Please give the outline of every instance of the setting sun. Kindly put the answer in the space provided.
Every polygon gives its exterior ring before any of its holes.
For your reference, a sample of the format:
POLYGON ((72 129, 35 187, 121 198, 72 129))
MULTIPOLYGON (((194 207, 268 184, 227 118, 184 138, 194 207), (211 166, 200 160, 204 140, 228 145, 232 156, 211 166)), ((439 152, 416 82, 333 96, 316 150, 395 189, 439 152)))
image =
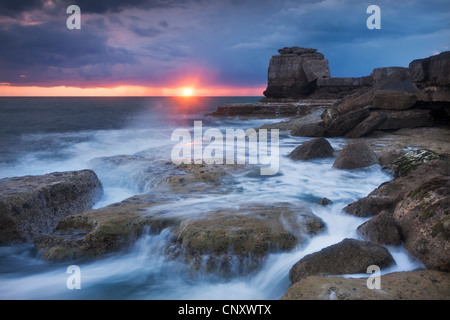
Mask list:
POLYGON ((183 93, 184 93, 185 96, 188 96, 192 95, 192 90, 190 89, 185 89, 183 93))

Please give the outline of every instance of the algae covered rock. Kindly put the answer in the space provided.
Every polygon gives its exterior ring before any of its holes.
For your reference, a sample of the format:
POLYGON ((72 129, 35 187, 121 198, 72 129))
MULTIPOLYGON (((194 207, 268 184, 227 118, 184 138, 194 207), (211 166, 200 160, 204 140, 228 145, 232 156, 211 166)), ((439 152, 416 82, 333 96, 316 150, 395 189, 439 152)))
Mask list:
POLYGON ((238 273, 251 270, 257 268, 261 261, 271 252, 291 250, 296 246, 305 242, 310 235, 316 234, 324 229, 325 224, 308 209, 300 205, 294 205, 287 203, 277 203, 268 205, 252 204, 242 205, 238 209, 228 210, 220 210, 201 217, 183 221, 175 231, 177 245, 179 249, 178 254, 183 255, 185 260, 195 268, 203 268, 210 272, 218 270, 226 274, 230 272, 235 268, 242 269, 238 273))
POLYGON ((395 176, 405 176, 410 172, 416 169, 422 165, 432 160, 436 159, 440 159, 444 158, 444 157, 436 153, 429 150, 423 149, 418 150, 412 150, 388 164, 386 167, 393 170, 395 176))
POLYGON ((146 226, 156 233, 179 222, 177 218, 160 214, 151 214, 146 210, 153 205, 163 203, 162 199, 158 199, 148 194, 131 197, 121 202, 95 210, 91 210, 64 218, 52 233, 38 238, 34 241, 36 249, 42 252, 42 259, 55 262, 91 259, 115 252, 125 248, 132 243, 142 234, 146 226))

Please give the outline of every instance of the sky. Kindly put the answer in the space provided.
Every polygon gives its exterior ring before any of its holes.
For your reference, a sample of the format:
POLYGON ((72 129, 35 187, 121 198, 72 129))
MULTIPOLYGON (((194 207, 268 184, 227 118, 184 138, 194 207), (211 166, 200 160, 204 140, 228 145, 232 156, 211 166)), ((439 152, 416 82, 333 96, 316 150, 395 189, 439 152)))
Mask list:
POLYGON ((406 66, 413 60, 426 57, 450 50, 450 0, 366 1, 362 0, 284 0, 127 0, 0 0, 0 96, 96 96, 109 95, 113 96, 180 95, 189 87, 193 95, 226 96, 261 96, 267 84, 267 71, 270 59, 280 48, 294 46, 317 48, 329 62, 332 77, 356 77, 369 75, 375 67, 406 66), (371 14, 366 13, 367 7, 374 4, 381 8, 381 29, 368 30, 366 23, 371 14), (78 5, 81 11, 81 29, 67 29, 66 21, 71 15, 66 12, 69 5, 78 5))

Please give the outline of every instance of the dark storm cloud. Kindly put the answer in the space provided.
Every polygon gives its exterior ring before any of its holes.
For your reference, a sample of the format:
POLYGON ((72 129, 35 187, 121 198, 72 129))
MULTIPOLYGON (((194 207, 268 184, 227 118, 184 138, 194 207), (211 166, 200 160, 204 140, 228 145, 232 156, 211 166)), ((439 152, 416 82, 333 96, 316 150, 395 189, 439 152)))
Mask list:
POLYGON ((46 10, 50 13, 54 11, 58 11, 71 5, 78 5, 81 9, 83 13, 96 13, 100 14, 109 13, 117 13, 126 9, 139 8, 144 9, 172 7, 176 7, 191 2, 187 0, 125 0, 53 0, 52 5, 46 4, 46 0, 7 0, 0 2, 0 15, 15 17, 27 11, 36 10, 46 10))
POLYGON ((18 15, 26 11, 35 9, 39 9, 43 7, 45 1, 43 0, 18 0, 20 1, 15 0, 11 1, 6 0, 0 2, 0 17, 1 15, 13 17, 18 15))
POLYGON ((79 84, 82 79, 104 81, 105 85, 120 83, 155 86, 165 85, 169 86, 184 76, 188 77, 198 69, 210 85, 264 85, 267 80, 267 68, 271 56, 277 54, 278 49, 287 46, 313 47, 324 53, 330 64, 332 76, 365 76, 376 67, 399 65, 405 66, 413 59, 425 57, 448 49, 450 36, 450 13, 448 0, 412 0, 400 3, 384 0, 376 0, 381 9, 382 30, 367 30, 367 7, 374 3, 370 0, 242 0, 165 0, 151 1, 137 0, 129 1, 107 0, 58 0, 48 1, 18 0, 0 4, 0 81, 14 84, 35 83, 41 81, 42 85, 58 83, 79 84), (64 10, 71 4, 80 5, 82 15, 82 30, 68 31, 64 22, 68 16, 64 10))
MULTIPOLYGON (((15 25, 6 30, 0 30, 0 43, 8 44, 0 47, 0 82, 10 82, 22 84, 32 83, 38 81, 41 75, 45 75, 51 70, 71 70, 70 75, 83 78, 82 70, 85 75, 87 71, 81 68, 96 66, 97 73, 100 67, 109 70, 113 64, 133 64, 137 63, 133 55, 125 49, 112 47, 107 44, 107 37, 93 32, 73 33, 66 29, 56 27, 54 23, 27 26, 15 25)), ((59 74, 55 72, 54 79, 64 77, 65 73, 59 74)))

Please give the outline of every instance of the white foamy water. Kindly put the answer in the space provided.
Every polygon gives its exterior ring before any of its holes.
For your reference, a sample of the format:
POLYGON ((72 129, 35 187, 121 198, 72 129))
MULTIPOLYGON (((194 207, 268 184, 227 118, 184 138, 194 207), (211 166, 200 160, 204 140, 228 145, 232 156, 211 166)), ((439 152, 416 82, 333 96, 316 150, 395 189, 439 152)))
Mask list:
MULTIPOLYGON (((173 196, 173 201, 149 209, 187 217, 203 214, 221 209, 238 209, 240 205, 251 203, 268 204, 279 202, 301 203, 310 208, 326 225, 325 231, 311 238, 304 244, 289 252, 271 253, 257 271, 225 279, 206 272, 192 273, 184 263, 166 258, 165 249, 171 238, 170 230, 166 229, 160 234, 146 234, 128 249, 93 262, 80 264, 81 272, 81 290, 69 290, 66 285, 68 264, 54 264, 42 262, 33 250, 31 245, 0 247, 0 299, 279 299, 289 287, 288 273, 293 264, 305 256, 347 238, 358 238, 356 228, 368 219, 353 217, 341 211, 349 203, 365 196, 382 183, 391 179, 379 166, 350 171, 332 169, 334 158, 305 161, 292 161, 286 157, 295 147, 310 139, 280 135, 280 146, 279 173, 272 176, 261 176, 258 170, 236 174, 231 193, 197 194, 187 197, 173 196), (333 201, 332 205, 322 207, 316 203, 325 197, 333 201)), ((171 132, 178 127, 190 128, 198 118, 183 119, 182 125, 176 121, 159 121, 145 113, 141 113, 121 129, 79 130, 67 132, 35 132, 21 134, 21 140, 32 145, 42 144, 42 148, 31 150, 21 150, 16 160, 0 163, 0 177, 16 176, 93 168, 104 185, 104 196, 94 207, 99 208, 122 200, 139 193, 158 190, 158 177, 166 170, 164 166, 153 166, 149 174, 155 180, 141 182, 142 170, 146 170, 146 162, 140 162, 140 158, 157 163, 170 160, 170 151, 175 143, 170 141, 171 132), (120 156, 137 157, 138 161, 126 161, 120 166, 107 165, 100 157, 120 156), (141 118, 149 120, 147 125, 143 124, 141 118)), ((225 128, 244 129, 256 128, 273 120, 234 120, 204 119, 204 131, 212 126, 225 132, 225 128)), ((403 248, 389 248, 397 264, 384 272, 407 271, 421 267, 420 263, 411 258, 403 248)), ((347 143, 346 139, 335 138, 328 140, 337 151, 347 143)))

